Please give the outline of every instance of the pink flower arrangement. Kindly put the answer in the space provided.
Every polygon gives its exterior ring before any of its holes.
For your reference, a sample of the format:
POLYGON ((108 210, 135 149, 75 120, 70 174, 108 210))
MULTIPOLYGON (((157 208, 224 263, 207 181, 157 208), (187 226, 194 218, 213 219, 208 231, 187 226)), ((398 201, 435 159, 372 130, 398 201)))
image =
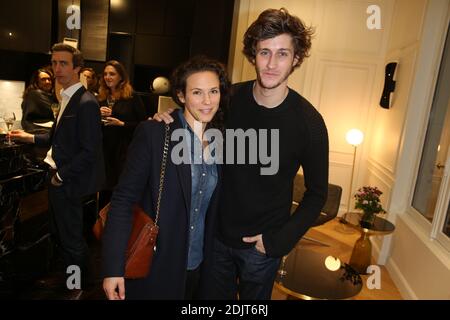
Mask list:
POLYGON ((364 213, 372 214, 385 213, 385 211, 382 207, 380 199, 382 192, 376 187, 364 186, 358 190, 358 191, 354 196, 356 200, 355 203, 355 208, 360 209, 364 211, 364 213))

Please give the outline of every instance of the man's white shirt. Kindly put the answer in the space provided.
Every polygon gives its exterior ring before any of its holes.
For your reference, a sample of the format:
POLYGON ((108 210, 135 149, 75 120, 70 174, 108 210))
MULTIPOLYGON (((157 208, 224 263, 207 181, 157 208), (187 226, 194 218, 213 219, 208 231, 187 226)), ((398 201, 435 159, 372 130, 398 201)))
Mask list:
MULTIPOLYGON (((61 105, 56 122, 55 129, 59 122, 62 115, 67 105, 71 98, 75 93, 77 91, 82 87, 82 85, 79 81, 66 89, 62 89, 60 93, 62 98, 61 105)), ((44 160, 44 162, 57 171, 57 167, 55 162, 52 157, 52 148, 50 148, 44 160)), ((62 181, 61 177, 56 173, 57 177, 62 181)))

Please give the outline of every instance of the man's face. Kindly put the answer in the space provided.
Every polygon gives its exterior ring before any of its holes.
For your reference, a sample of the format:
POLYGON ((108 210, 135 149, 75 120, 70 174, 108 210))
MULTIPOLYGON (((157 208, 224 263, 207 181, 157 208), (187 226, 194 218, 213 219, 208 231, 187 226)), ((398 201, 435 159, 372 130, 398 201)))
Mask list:
POLYGON ((287 80, 292 71, 294 65, 297 63, 298 59, 294 54, 294 49, 291 36, 287 34, 281 34, 281 35, 268 39, 260 41, 257 45, 256 52, 255 62, 258 84, 265 89, 272 89, 276 88, 282 84, 287 82, 287 80))
POLYGON ((54 74, 56 79, 61 86, 65 89, 78 82, 78 75, 80 67, 74 68, 73 63, 73 57, 72 53, 65 51, 57 51, 53 52, 51 61, 54 74))
POLYGON ((38 85, 39 89, 40 89, 47 92, 51 92, 52 88, 52 80, 49 74, 48 74, 44 72, 40 72, 38 76, 38 85))
POLYGON ((88 70, 86 70, 81 73, 84 75, 88 86, 92 86, 94 83, 94 79, 93 74, 88 70))

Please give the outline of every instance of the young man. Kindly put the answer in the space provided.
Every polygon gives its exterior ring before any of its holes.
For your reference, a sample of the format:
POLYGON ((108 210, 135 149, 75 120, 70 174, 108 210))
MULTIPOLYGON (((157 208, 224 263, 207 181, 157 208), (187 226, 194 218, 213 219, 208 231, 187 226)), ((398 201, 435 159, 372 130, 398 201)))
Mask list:
POLYGON ((84 88, 79 81, 79 72, 84 60, 80 51, 66 44, 58 43, 52 47, 51 64, 57 81, 63 89, 61 93, 62 100, 59 114, 50 132, 46 134, 38 134, 34 135, 21 130, 11 131, 11 138, 24 142, 34 143, 39 146, 47 145, 51 146, 44 161, 48 166, 51 179, 48 189, 52 231, 60 247, 65 266, 75 265, 80 267, 82 279, 85 280, 88 255, 88 248, 83 236, 83 200, 85 196, 95 193, 103 182, 104 178, 104 164, 101 144, 102 138, 100 110, 95 97, 84 88))
MULTIPOLYGON (((269 133, 279 130, 278 149, 267 143, 264 150, 278 150, 271 157, 278 157, 279 168, 273 175, 261 175, 263 164, 237 164, 236 158, 232 163, 225 162, 218 228, 213 257, 213 270, 211 276, 209 298, 220 299, 270 299, 274 281, 281 257, 288 254, 317 218, 326 200, 328 183, 328 140, 327 129, 321 116, 308 101, 287 86, 289 76, 302 62, 309 52, 312 32, 298 18, 291 15, 284 9, 269 9, 261 13, 244 35, 244 54, 256 68, 257 80, 235 84, 226 123, 227 129, 265 131, 269 133), (294 178, 301 165, 305 180, 306 191, 302 201, 294 213, 290 215, 294 178)), ((247 158, 253 147, 247 141, 244 154, 247 158)), ((165 121, 171 121, 166 115, 158 115, 165 121)), ((265 141, 260 134, 258 148, 265 141)), ((233 155, 238 155, 235 147, 233 155)), ((226 143, 228 153, 229 139, 226 143)))

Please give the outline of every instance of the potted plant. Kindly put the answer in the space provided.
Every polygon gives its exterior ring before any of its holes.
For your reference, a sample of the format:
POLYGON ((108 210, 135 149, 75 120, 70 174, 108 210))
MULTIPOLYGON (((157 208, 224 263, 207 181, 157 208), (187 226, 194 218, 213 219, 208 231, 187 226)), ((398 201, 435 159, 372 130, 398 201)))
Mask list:
POLYGON ((372 226, 374 222, 376 214, 383 213, 387 212, 382 208, 380 197, 383 193, 376 187, 365 186, 360 188, 354 196, 356 200, 355 203, 355 209, 362 209, 363 213, 360 223, 361 226, 368 228, 372 226))

